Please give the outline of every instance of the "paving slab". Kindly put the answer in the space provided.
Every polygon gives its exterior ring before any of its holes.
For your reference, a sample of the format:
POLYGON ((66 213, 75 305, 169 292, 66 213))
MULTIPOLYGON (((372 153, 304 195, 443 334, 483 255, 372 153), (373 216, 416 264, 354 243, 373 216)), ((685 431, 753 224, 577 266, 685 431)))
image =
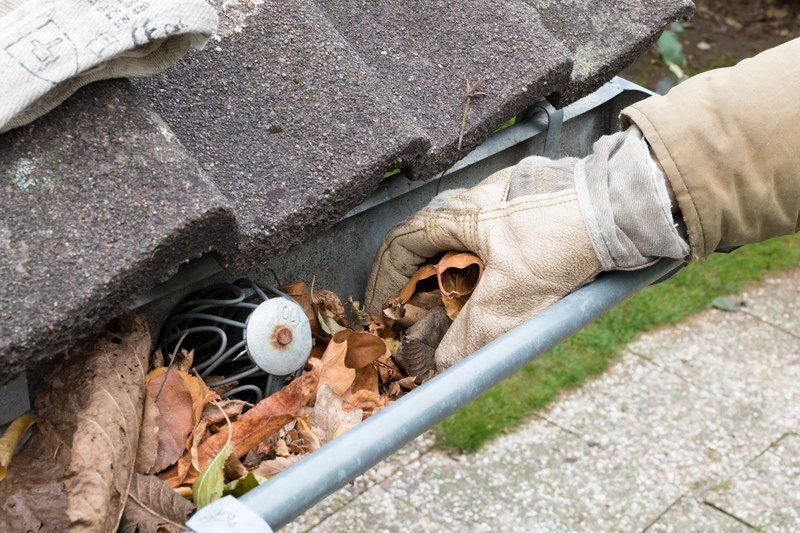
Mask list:
MULTIPOLYGON (((751 428, 770 427, 779 433, 797 428, 800 424, 800 339, 745 313, 732 313, 711 309, 686 321, 677 327, 646 336, 628 346, 628 350, 646 357, 658 366, 687 381, 711 395, 719 397, 723 412, 738 408, 738 418, 743 422, 734 436, 743 437, 751 428)), ((782 300, 773 298, 778 289, 748 299, 756 308, 765 307, 782 300)), ((794 278, 783 278, 781 292, 792 293, 794 284, 794 278)))
POLYGON ((654 523, 646 529, 646 533, 752 533, 753 529, 727 514, 690 496, 684 496, 672 506, 654 523))
POLYGON ((411 115, 415 124, 424 130, 431 142, 431 150, 410 164, 405 173, 413 179, 428 178, 447 169, 504 123, 540 99, 563 90, 569 78, 572 62, 565 49, 536 19, 532 11, 516 0, 471 0, 449 1, 409 0, 402 2, 365 2, 361 0, 320 0, 319 4, 341 34, 386 84, 397 106, 411 115), (474 90, 486 95, 474 99, 462 130, 467 93, 466 82, 473 84, 482 79, 483 83, 474 90))
POLYGON ((635 60, 655 43, 664 28, 675 20, 689 18, 694 12, 694 4, 689 0, 671 0, 656 2, 645 0, 620 0, 599 2, 588 0, 525 0, 548 30, 565 45, 574 59, 574 66, 569 85, 562 96, 561 105, 566 105, 595 90, 635 60))
POLYGON ((795 434, 787 434, 744 468, 703 495, 705 501, 744 521, 755 528, 772 532, 794 532, 800 530, 800 438, 795 434))
POLYGON ((439 451, 430 452, 404 469, 402 473, 386 480, 381 485, 397 499, 409 502, 422 512, 446 520, 463 520, 471 531, 625 531, 640 530, 681 494, 677 487, 641 476, 612 458, 606 451, 543 420, 537 420, 517 432, 491 443, 478 454, 451 457, 439 451))
POLYGON ((754 288, 742 292, 740 297, 744 304, 743 311, 758 317, 767 322, 781 329, 800 337, 800 269, 794 269, 768 278, 754 288))
MULTIPOLYGON (((189 53, 179 64, 159 76, 135 82, 151 99, 155 108, 234 206, 241 234, 239 253, 231 259, 233 270, 246 270, 333 225, 343 214, 366 198, 394 165, 423 153, 430 144, 422 131, 394 107, 387 88, 347 44, 311 0, 284 0, 258 3, 241 16, 242 24, 204 50, 189 53)), ((224 12, 226 20, 234 15, 224 12)))
MULTIPOLYGON (((800 339, 750 314, 707 310, 679 325, 648 333, 634 343, 608 371, 577 390, 569 391, 524 426, 497 439, 473 455, 449 455, 434 448, 380 483, 389 505, 405 502, 424 515, 445 522, 464 523, 469 531, 643 531, 745 531, 765 524, 768 530, 788 531, 800 528, 797 475, 800 440, 795 433, 800 426, 800 339)), ((793 290, 794 278, 789 275, 765 286, 782 293, 793 290)), ((771 292, 748 299, 748 307, 771 301, 771 292)), ((390 528, 407 519, 398 513, 389 520, 390 528)), ((359 496, 348 505, 358 506, 359 496)))
MULTIPOLYGON (((432 448, 434 444, 434 436, 429 432, 421 435, 388 458, 375 466, 329 497, 321 501, 295 520, 285 526, 282 530, 288 533, 307 531, 318 525, 382 481, 403 470, 406 465, 418 459, 432 448)), ((361 509, 357 504, 352 509, 361 509)))
POLYGON ((135 93, 127 81, 98 82, 83 89, 43 119, 0 136, 0 298, 0 385, 75 343, 76 339, 97 329, 129 305, 134 298, 175 273, 180 263, 209 251, 230 252, 237 235, 232 213, 227 203, 166 126, 135 93))
POLYGON ((356 500, 351 502, 334 515, 328 518, 312 530, 316 533, 338 533, 344 531, 365 531, 387 533, 405 533, 409 531, 465 531, 469 529, 466 523, 432 516, 421 512, 404 501, 391 497, 381 486, 377 485, 370 488, 356 500))

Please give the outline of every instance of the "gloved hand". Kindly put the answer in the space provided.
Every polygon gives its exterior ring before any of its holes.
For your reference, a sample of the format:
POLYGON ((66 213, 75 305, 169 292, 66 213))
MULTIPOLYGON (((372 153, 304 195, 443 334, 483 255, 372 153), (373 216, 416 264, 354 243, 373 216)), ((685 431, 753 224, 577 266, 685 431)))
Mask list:
POLYGON ((83 2, 55 0, 0 0, 0 83, 0 134, 31 122, 55 108, 81 87, 99 80, 122 77, 148 76, 162 71, 177 61, 190 47, 200 48, 217 30, 217 15, 215 9, 204 0, 162 0, 158 2, 106 0, 95 0, 83 2))
POLYGON ((366 305, 371 312, 380 314, 384 302, 398 293, 421 263, 443 251, 472 251, 485 262, 485 274, 436 351, 436 365, 441 371, 586 283, 603 270, 642 268, 660 257, 686 257, 690 249, 674 227, 665 180, 639 130, 634 126, 625 131, 599 139, 593 147, 593 154, 583 159, 568 158, 555 161, 539 157, 528 157, 514 167, 501 170, 469 190, 448 191, 390 231, 379 249, 367 284, 366 305))

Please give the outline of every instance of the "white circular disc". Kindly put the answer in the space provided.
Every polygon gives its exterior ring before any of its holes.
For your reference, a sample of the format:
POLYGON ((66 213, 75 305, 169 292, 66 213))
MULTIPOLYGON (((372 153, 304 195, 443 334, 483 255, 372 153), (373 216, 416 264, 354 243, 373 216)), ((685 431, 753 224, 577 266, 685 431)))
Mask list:
POLYGON ((312 340, 310 324, 301 306, 294 301, 283 297, 276 297, 263 302, 248 316, 245 332, 245 338, 249 356, 255 364, 268 373, 280 376, 289 375, 304 366, 312 347, 312 340), (284 346, 277 341, 276 334, 282 328, 287 328, 291 333, 291 341, 284 346))

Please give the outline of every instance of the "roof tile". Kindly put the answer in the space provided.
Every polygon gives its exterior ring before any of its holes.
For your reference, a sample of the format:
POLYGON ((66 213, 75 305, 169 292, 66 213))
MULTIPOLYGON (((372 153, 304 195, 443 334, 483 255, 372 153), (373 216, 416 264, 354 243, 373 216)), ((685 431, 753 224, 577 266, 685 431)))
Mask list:
POLYGON ((75 339, 97 328, 124 309, 138 295, 174 273, 182 262, 212 249, 225 251, 236 232, 231 210, 160 119, 146 110, 125 81, 103 82, 84 89, 46 117, 2 136, 0 167, 0 280, 0 384, 16 376, 25 368, 74 343, 75 339))

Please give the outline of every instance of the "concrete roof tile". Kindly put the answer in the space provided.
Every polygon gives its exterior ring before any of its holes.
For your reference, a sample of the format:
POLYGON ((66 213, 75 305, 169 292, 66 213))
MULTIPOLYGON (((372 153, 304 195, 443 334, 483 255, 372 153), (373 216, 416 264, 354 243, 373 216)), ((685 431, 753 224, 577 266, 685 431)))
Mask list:
POLYGON ((408 172, 411 178, 427 178, 448 168, 505 122, 543 97, 562 91, 567 85, 572 62, 565 48, 536 21, 535 14, 522 3, 504 0, 409 0, 402 2, 364 2, 360 0, 322 0, 320 4, 331 21, 364 60, 390 88, 395 103, 411 115, 415 124, 422 128, 431 140, 432 149, 412 164, 408 172), (481 79, 485 80, 476 90, 487 94, 473 100, 459 148, 466 97, 466 82, 473 84, 481 79))
POLYGON ((0 384, 13 378, 26 368, 71 345, 75 339, 97 328, 123 310, 138 295, 175 273, 180 264, 209 250, 225 251, 236 234, 231 210, 161 120, 145 108, 125 81, 99 83, 83 90, 46 117, 0 137, 0 272, 0 384))

